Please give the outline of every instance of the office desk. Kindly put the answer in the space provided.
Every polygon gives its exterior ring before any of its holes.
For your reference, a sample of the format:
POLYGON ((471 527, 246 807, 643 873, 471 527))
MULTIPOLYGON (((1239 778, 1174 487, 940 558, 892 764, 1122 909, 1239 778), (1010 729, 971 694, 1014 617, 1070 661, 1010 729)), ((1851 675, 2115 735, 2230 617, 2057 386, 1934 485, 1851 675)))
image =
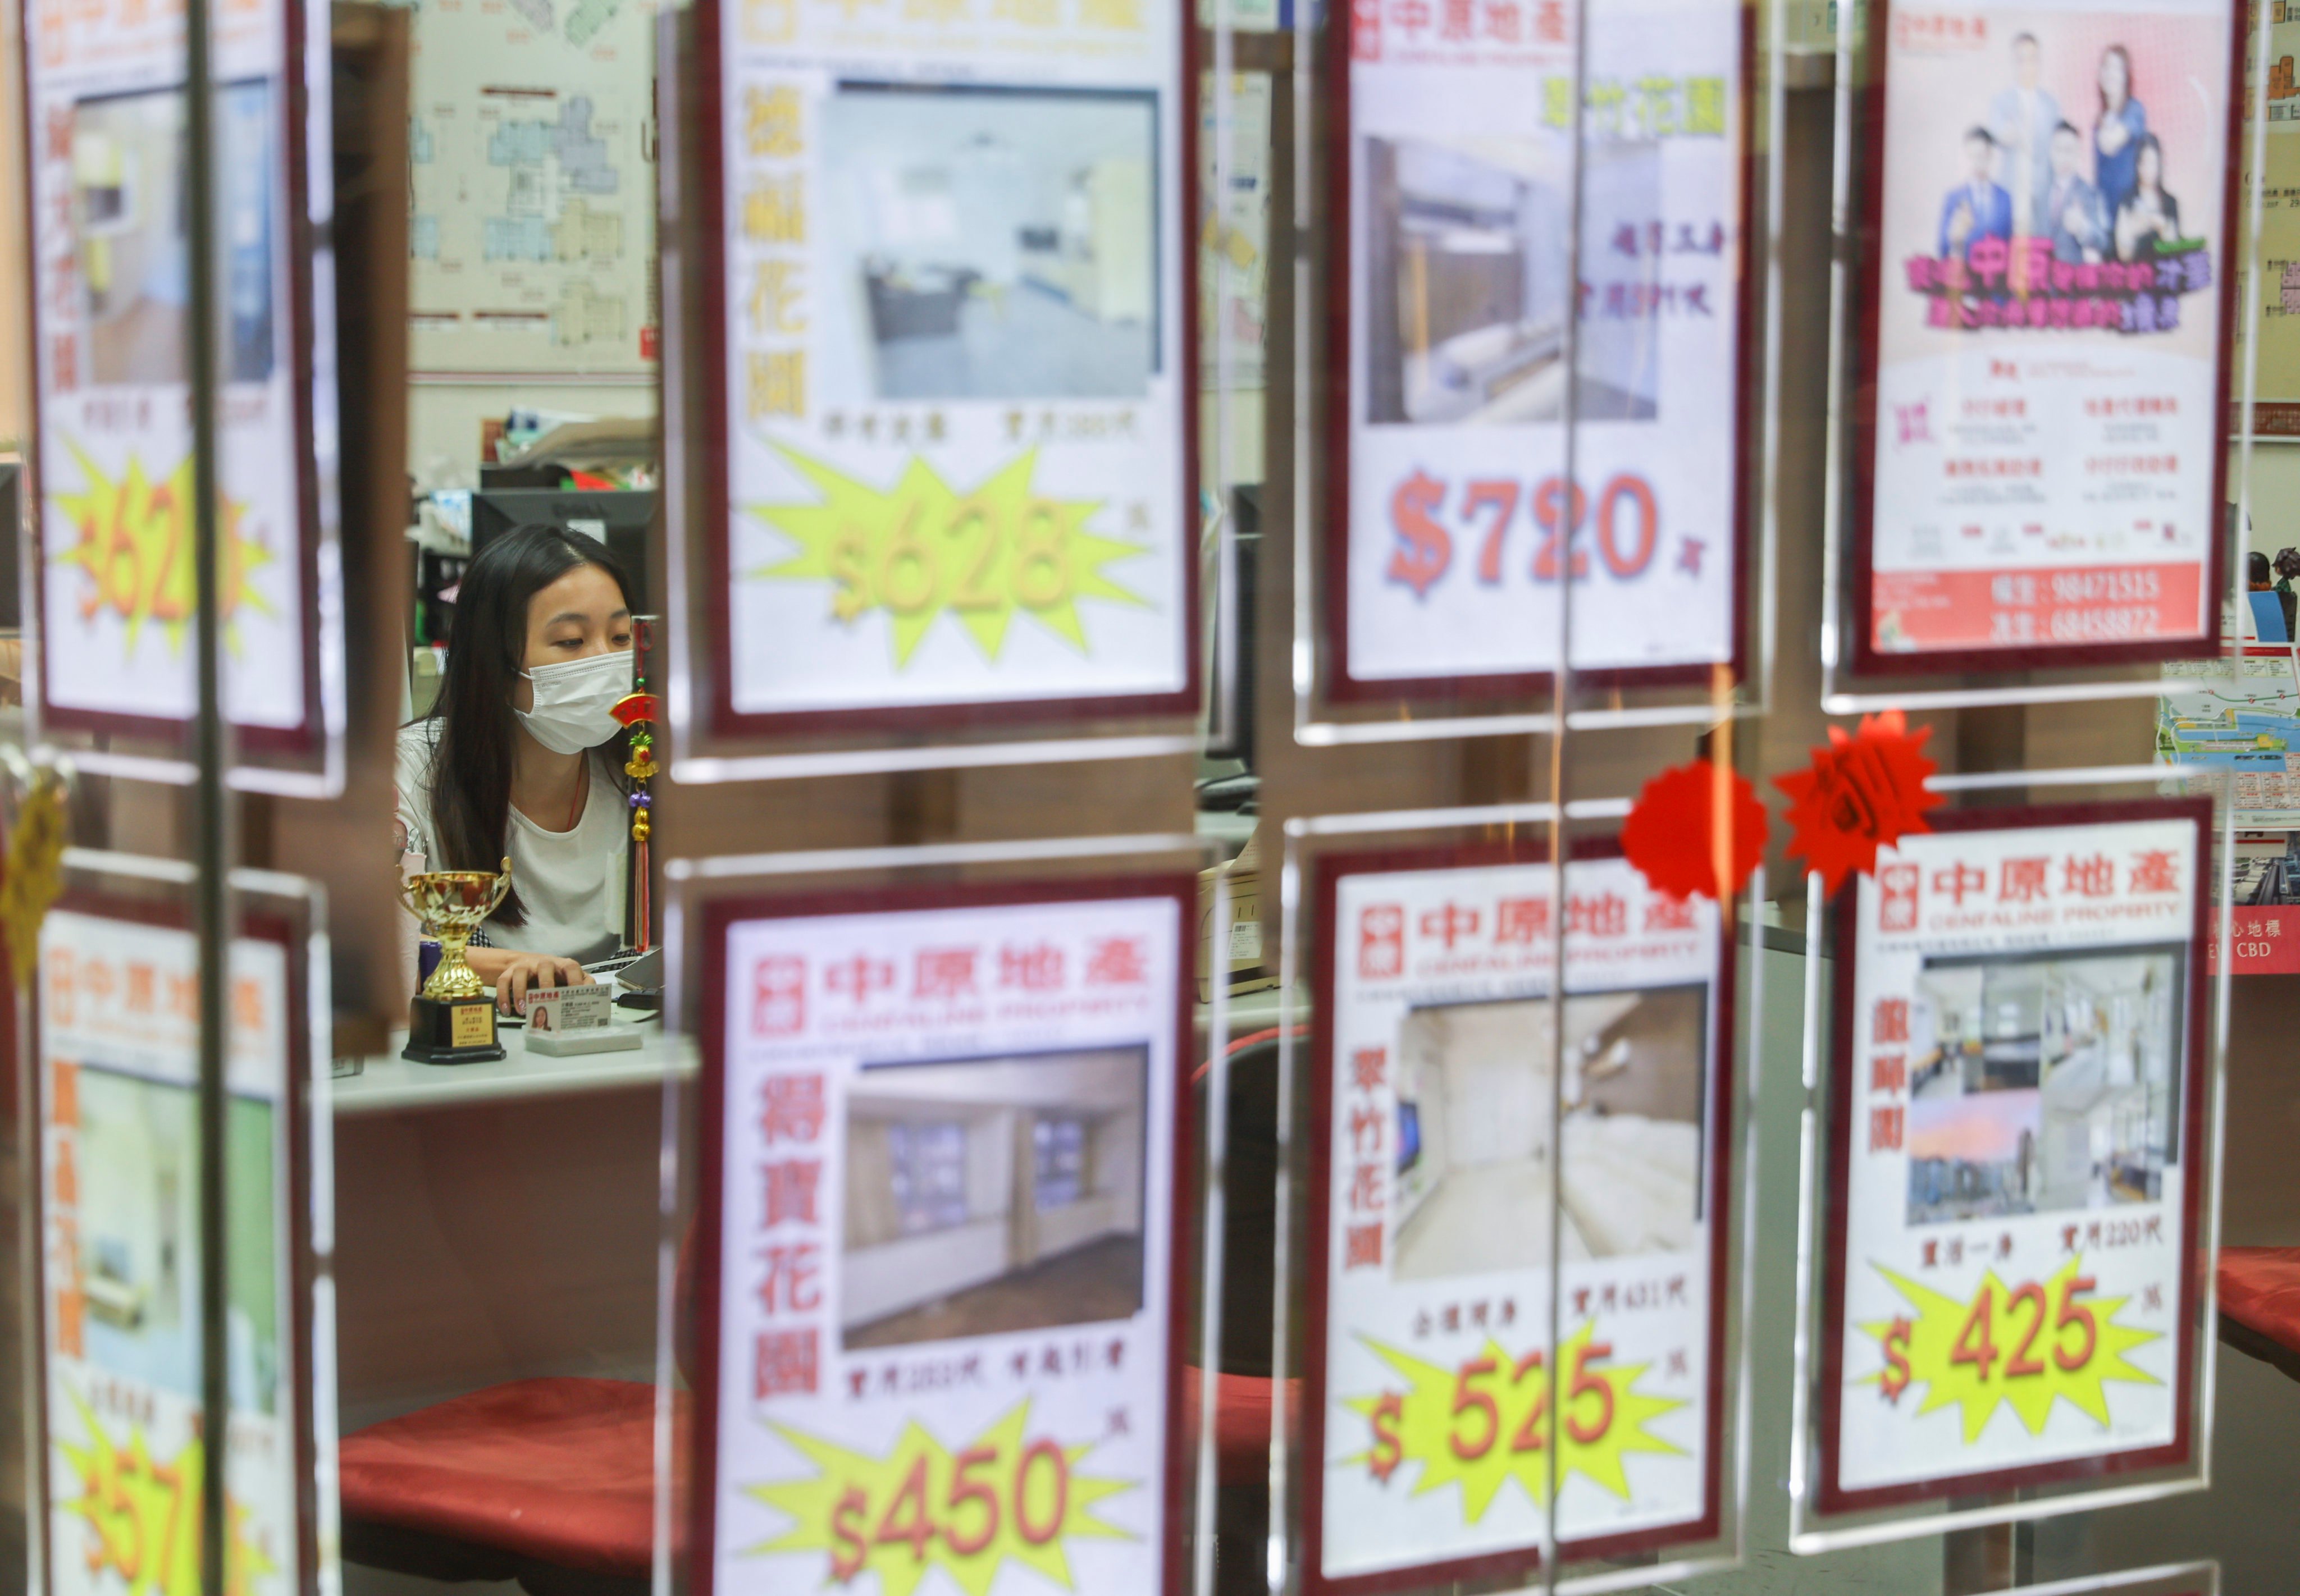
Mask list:
MULTIPOLYGON (((648 1380, 654 1373, 663 1172, 661 1152, 666 1080, 678 1083, 677 1107, 691 1117, 698 1056, 691 1037, 668 1036, 650 1019, 641 1050, 556 1059, 527 1053, 523 1028, 504 1029, 504 1060, 454 1067, 416 1065, 392 1056, 365 1060, 362 1074, 333 1080, 340 1404, 347 1430, 504 1381, 550 1374, 648 1380)), ((1237 1037, 1276 1024, 1275 992, 1235 1000, 1226 1018, 1237 1037)), ((680 1212, 688 1211, 694 1160, 681 1158, 680 1212)), ((679 1137, 683 1153, 695 1146, 691 1118, 679 1137)), ((1199 1006, 1199 1047, 1212 1015, 1199 1006)))
MULTIPOLYGON (((649 1016, 634 1027, 645 1040, 639 1050, 563 1057, 529 1053, 524 1027, 504 1027, 497 1033, 508 1056, 496 1062, 455 1066, 438 1066, 410 1062, 394 1054, 363 1060, 362 1074, 335 1079, 331 1091, 336 1118, 422 1108, 453 1108, 497 1101, 661 1085, 668 1068, 691 1077, 698 1063, 692 1037, 666 1035, 660 1019, 649 1016)), ((638 1017, 632 1011, 617 1010, 618 1023, 629 1023, 638 1017)))
POLYGON ((485 1386, 542 1374, 648 1379, 654 1371, 664 1082, 692 1079, 697 1058, 690 1038, 663 1035, 659 1020, 647 1019, 640 1050, 560 1058, 528 1053, 523 1028, 504 1028, 504 1060, 453 1067, 418 1065, 390 1056, 365 1060, 362 1074, 333 1080, 340 1405, 349 1429, 485 1386))

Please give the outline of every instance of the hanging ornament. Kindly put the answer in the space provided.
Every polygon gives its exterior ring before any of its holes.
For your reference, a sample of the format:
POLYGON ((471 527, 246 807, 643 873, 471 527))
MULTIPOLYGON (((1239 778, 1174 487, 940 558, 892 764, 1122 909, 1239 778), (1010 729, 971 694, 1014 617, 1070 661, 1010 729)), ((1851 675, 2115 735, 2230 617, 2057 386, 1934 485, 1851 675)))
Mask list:
POLYGON ((48 910, 62 892, 62 857, 69 840, 68 775, 51 766, 32 764, 16 755, 9 761, 23 792, 6 845, 4 877, 0 877, 0 926, 4 927, 12 973, 19 988, 28 987, 38 964, 40 927, 48 910))
POLYGON ((1646 784, 1621 828, 1623 853, 1655 890, 1681 899, 1695 894, 1719 899, 1739 894, 1762 857, 1769 825, 1767 814, 1751 783, 1743 775, 1702 759, 1662 771, 1646 784))
POLYGON ((1821 875, 1825 893, 1833 894, 1848 874, 1872 871, 1879 849, 1895 844, 1903 835, 1930 831, 1923 812, 1945 801, 1924 785, 1938 765, 1920 752, 1932 728, 1910 732, 1898 709, 1862 719, 1852 736, 1831 725, 1829 745, 1812 750, 1812 768, 1774 778, 1774 784, 1793 799, 1788 816, 1793 834, 1787 851, 1805 859, 1809 869, 1821 875))
POLYGON ((629 757, 622 769, 632 784, 629 797, 632 848, 630 885, 631 952, 646 952, 651 944, 651 890, 650 849, 652 794, 649 784, 655 772, 652 753, 652 727, 660 711, 656 695, 640 690, 626 696, 612 707, 613 718, 631 730, 629 739, 629 757))

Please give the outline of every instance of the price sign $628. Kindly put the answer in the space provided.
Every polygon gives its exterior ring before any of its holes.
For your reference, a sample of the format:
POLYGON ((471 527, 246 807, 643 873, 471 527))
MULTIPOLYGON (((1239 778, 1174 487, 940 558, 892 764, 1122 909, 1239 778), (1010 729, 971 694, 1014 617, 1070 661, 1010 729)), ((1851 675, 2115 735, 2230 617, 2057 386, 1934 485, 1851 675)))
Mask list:
MULTIPOLYGON (((1527 504, 1538 536, 1529 570, 1535 583, 1554 583, 1568 564, 1574 580, 1588 579, 1592 549, 1582 535, 1592 532, 1596 557, 1615 580, 1632 580, 1646 572, 1661 541, 1657 495, 1644 477, 1625 471, 1608 479, 1593 498, 1582 486, 1554 475, 1543 479, 1527 495, 1517 480, 1496 478, 1463 482, 1455 513, 1464 526, 1464 541, 1476 540, 1476 580, 1494 586, 1503 582, 1507 543, 1521 501, 1527 504)), ((1418 470, 1399 485, 1390 497, 1390 517, 1396 541, 1385 575, 1422 596, 1452 569, 1455 538, 1438 520, 1451 495, 1451 485, 1418 470)))

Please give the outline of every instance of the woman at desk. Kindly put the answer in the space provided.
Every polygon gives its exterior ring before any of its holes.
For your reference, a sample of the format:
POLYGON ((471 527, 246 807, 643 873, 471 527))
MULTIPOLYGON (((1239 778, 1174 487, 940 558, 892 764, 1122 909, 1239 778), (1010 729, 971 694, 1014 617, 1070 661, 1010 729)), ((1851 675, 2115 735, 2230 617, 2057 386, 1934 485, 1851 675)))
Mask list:
POLYGON ((527 526, 488 543, 465 569, 456 599, 454 636, 438 699, 430 715, 402 729, 396 755, 397 818, 404 852, 421 856, 418 869, 496 871, 506 854, 513 863, 511 891, 466 953, 472 969, 496 988, 498 1008, 508 1014, 529 988, 586 980, 580 963, 612 955, 621 946, 629 827, 621 727, 610 711, 632 688, 633 628, 626 575, 603 543, 554 527, 527 526))

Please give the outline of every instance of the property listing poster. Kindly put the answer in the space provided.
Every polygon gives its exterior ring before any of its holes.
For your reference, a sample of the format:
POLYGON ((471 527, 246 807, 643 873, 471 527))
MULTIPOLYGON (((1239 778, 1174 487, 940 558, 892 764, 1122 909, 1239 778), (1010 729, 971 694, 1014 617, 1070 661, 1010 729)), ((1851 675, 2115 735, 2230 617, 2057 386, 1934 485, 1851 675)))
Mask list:
MULTIPOLYGON (((48 1596, 179 1595, 199 1588, 200 1506, 207 1459, 203 1442, 196 942, 189 931, 59 909, 42 925, 38 1027, 42 1385, 45 1404, 48 1596)), ((298 1587, 297 1454, 285 1176, 290 1050, 288 951, 280 943, 246 937, 232 947, 226 1136, 229 1160, 228 1332, 231 1410, 226 1471, 232 1538, 226 1557, 233 1590, 252 1596, 292 1596, 298 1587)))
POLYGON ((1312 1361, 1306 1401, 1312 1590, 1394 1589, 1409 1572, 1429 1581, 1526 1568, 1537 1561, 1549 1486, 1550 1403, 1557 1403, 1558 1536, 1571 1554, 1701 1538, 1716 1525, 1722 1315, 1727 981, 1715 903, 1661 896, 1620 858, 1574 862, 1565 879, 1567 985, 1562 1060, 1552 1052, 1553 872, 1546 863, 1454 863, 1460 854, 1430 853, 1425 869, 1396 859, 1324 861, 1319 900, 1326 928, 1313 1108, 1312 1361), (1554 1369, 1548 1358, 1553 1178, 1561 1177, 1560 1329, 1554 1369))
POLYGON ((1184 72, 1186 16, 1174 0, 911 0, 903 5, 725 0, 704 12, 719 49, 725 385, 725 715, 733 729, 792 728, 855 712, 928 724, 938 708, 1046 702, 1186 711, 1193 702, 1191 587, 1196 527, 1188 419, 1195 404, 1193 135, 1198 80, 1184 72))
MULTIPOLYGON (((30 162, 39 497, 38 536, 44 703, 59 724, 120 729, 122 721, 183 721, 196 710, 190 394, 185 37, 182 9, 132 0, 24 8, 30 162)), ((215 21, 220 417, 220 572, 227 712, 242 727, 296 735, 312 729, 319 611, 307 546, 304 472, 331 474, 335 451, 330 356, 321 360, 312 428, 300 425, 296 352, 312 330, 297 327, 291 270, 290 138, 304 139, 321 173, 328 171, 324 99, 316 133, 289 121, 289 17, 295 0, 221 7, 215 21)))
POLYGON ((2123 805, 1954 816, 1879 854, 1874 876, 1860 878, 1842 941, 1823 1357, 1823 1509, 1855 1509, 2179 1460, 2186 1457, 2203 1101, 2204 1021, 2202 881, 2210 802, 2172 799, 2123 805))
POLYGON ((2300 46, 2300 10, 2286 0, 2252 0, 2270 7, 2270 39, 2264 57, 2259 47, 2258 12, 2250 11, 2245 39, 2248 67, 2243 109, 2246 124, 2237 154, 2239 168, 2236 274, 2240 284, 2239 311, 2231 328, 2234 347, 2227 397, 2233 406, 2245 398, 2251 311, 2255 304, 2260 314, 2254 430, 2266 436, 2300 436, 2300 81, 2293 65, 2300 46), (2251 257, 2249 197, 2256 170, 2253 120, 2262 108, 2263 60, 2267 125, 2258 282, 2246 284, 2251 257))
POLYGON ((864 1575, 888 1593, 926 1586, 1004 1596, 1061 1587, 1107 1596, 1162 1596, 1168 1587, 1180 1457, 1177 1276, 1187 1143, 1179 1117, 1188 879, 1090 888, 875 912, 733 919, 712 960, 726 985, 712 1059, 721 1160, 704 1198, 716 1231, 715 1397, 706 1393, 697 1575, 704 1592, 846 1585, 864 1575))
POLYGON ((1329 536, 1340 661, 1337 696, 1396 685, 1545 674, 1558 664, 1558 584, 1571 583, 1572 668, 1599 671, 1709 666, 1736 658, 1739 383, 1745 250, 1744 9, 1718 0, 1637 0, 1593 13, 1578 162, 1582 208, 1579 260, 1568 259, 1577 170, 1574 6, 1554 0, 1435 5, 1418 0, 1358 0, 1351 15, 1346 83, 1347 459, 1329 536), (1573 480, 1567 481, 1565 408, 1574 393, 1573 480), (1569 320, 1579 307, 1575 371, 1568 383, 1569 320))
POLYGON ((1879 179, 1871 204, 1877 232, 1862 358, 1873 387, 1856 536, 1857 662, 1862 669, 1947 668, 2079 657, 2088 649, 2164 654, 2204 652, 2218 632, 2213 549, 2221 528, 2232 36, 2240 10, 2215 0, 2152 0, 2148 4, 1895 5, 1887 22, 1879 179))

